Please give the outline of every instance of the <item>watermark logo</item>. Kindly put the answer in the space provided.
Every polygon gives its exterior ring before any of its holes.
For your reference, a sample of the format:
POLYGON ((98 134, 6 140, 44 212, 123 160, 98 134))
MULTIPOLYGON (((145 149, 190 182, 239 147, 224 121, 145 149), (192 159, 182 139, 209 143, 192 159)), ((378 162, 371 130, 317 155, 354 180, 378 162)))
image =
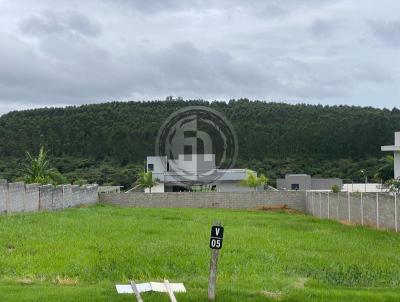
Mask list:
POLYGON ((160 128, 157 138, 155 151, 157 156, 166 156, 167 160, 164 164, 168 179, 186 186, 210 184, 214 182, 225 174, 226 170, 234 167, 238 152, 238 146, 237 137, 233 127, 229 121, 219 112, 208 107, 202 106, 190 106, 177 111, 169 116, 160 128))

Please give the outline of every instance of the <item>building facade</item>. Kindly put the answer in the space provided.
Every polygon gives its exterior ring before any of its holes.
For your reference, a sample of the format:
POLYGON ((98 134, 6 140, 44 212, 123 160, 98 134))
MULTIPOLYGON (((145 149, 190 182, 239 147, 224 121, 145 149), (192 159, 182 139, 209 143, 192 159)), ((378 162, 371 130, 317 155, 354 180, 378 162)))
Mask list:
MULTIPOLYGON (((254 190, 241 184, 246 177, 249 170, 245 169, 218 169, 215 164, 215 154, 180 154, 176 160, 169 159, 165 156, 147 156, 146 170, 153 172, 153 177, 157 179, 157 184, 151 190, 152 193, 163 192, 172 192, 193 191, 200 190, 222 192, 246 192, 254 190)), ((147 188, 144 192, 150 192, 147 188)), ((261 187, 256 190, 262 190, 261 187)))
POLYGON ((313 178, 309 175, 305 174, 287 174, 284 179, 277 179, 277 188, 280 190, 331 190, 333 186, 338 186, 340 190, 343 186, 343 181, 338 178, 313 178))
POLYGON ((395 144, 390 146, 382 146, 381 149, 382 151, 387 152, 393 152, 394 156, 394 178, 400 178, 400 132, 395 132, 395 144))

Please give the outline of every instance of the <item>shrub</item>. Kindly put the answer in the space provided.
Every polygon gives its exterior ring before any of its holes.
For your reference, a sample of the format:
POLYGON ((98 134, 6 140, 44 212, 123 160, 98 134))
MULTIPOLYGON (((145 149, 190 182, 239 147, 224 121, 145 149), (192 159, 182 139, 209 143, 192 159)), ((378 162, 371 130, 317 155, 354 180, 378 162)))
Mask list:
POLYGON ((387 187, 388 187, 390 192, 400 193, 400 178, 396 178, 398 179, 393 179, 386 182, 387 187))
POLYGON ((341 190, 339 186, 337 185, 333 185, 331 189, 332 192, 337 194, 337 193, 341 192, 341 190))

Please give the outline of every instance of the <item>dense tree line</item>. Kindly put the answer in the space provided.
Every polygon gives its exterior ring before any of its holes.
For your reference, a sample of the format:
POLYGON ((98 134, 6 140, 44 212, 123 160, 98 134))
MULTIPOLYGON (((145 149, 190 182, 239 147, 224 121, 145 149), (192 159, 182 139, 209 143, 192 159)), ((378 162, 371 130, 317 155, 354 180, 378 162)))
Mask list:
POLYGON ((62 108, 47 108, 7 113, 0 118, 0 176, 11 178, 18 177, 18 166, 26 151, 36 153, 42 145, 46 147, 57 169, 71 178, 77 179, 82 177, 92 181, 105 182, 116 182, 110 177, 121 178, 122 184, 133 183, 132 171, 140 171, 146 156, 153 154, 156 135, 163 121, 173 112, 188 105, 197 105, 208 106, 224 114, 232 123, 237 133, 239 142, 239 166, 248 166, 264 173, 270 178, 276 178, 287 172, 302 172, 326 176, 337 176, 350 179, 357 179, 357 169, 367 166, 372 176, 379 166, 379 161, 384 155, 380 150, 380 146, 393 143, 393 132, 400 129, 400 112, 397 108, 393 110, 345 106, 293 105, 281 103, 269 103, 242 99, 226 102, 210 102, 198 100, 188 101, 179 100, 146 102, 118 102, 62 108))

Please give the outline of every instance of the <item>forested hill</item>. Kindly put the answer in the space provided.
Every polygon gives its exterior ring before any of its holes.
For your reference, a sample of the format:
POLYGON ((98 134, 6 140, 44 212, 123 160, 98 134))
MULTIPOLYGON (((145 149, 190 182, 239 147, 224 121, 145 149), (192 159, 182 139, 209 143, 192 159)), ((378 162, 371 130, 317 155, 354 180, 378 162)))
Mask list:
POLYGON ((266 160, 284 161, 288 158, 297 158, 303 161, 312 160, 333 162, 342 159, 357 161, 370 158, 379 158, 383 156, 379 146, 393 142, 393 132, 400 129, 400 112, 397 108, 392 110, 344 106, 294 105, 279 103, 252 102, 247 99, 227 102, 183 101, 130 102, 116 102, 64 108, 49 108, 7 113, 0 118, 0 155, 2 159, 23 158, 26 151, 36 152, 41 145, 45 145, 53 158, 70 158, 91 159, 97 162, 110 160, 121 165, 136 163, 141 164, 147 155, 153 154, 157 132, 163 121, 176 110, 189 105, 198 105, 209 106, 223 113, 233 124, 237 133, 239 142, 239 164, 257 163, 257 168, 263 170, 259 163, 266 160))

